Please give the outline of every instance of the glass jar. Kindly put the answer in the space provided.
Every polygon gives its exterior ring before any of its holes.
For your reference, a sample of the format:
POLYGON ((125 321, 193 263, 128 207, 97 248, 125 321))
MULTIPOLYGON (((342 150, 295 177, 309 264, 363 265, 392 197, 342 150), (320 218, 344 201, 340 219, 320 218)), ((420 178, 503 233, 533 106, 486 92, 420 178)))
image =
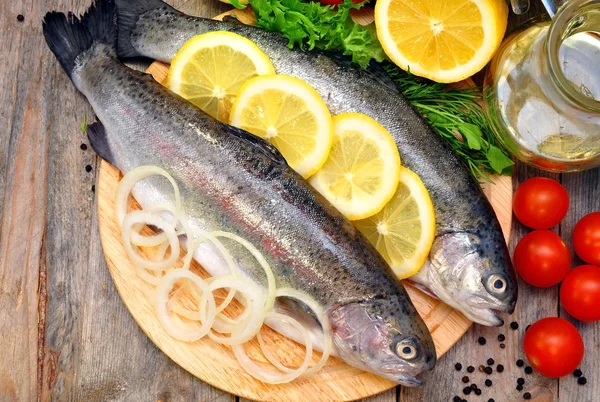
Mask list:
POLYGON ((486 113, 496 135, 504 146, 519 159, 544 169, 555 171, 577 171, 600 165, 600 0, 570 0, 559 8, 552 22, 542 22, 509 36, 503 43, 491 62, 487 72, 484 87, 484 96, 486 113))

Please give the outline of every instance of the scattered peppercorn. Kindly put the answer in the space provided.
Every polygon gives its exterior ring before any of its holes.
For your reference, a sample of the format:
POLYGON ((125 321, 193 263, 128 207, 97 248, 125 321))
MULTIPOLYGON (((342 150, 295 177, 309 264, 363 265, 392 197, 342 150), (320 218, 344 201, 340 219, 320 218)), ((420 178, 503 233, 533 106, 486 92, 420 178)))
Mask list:
POLYGON ((455 365, 455 369, 458 371, 460 371, 462 368, 462 364, 460 363, 456 363, 455 365))
POLYGON ((470 387, 466 387, 463 389, 463 393, 466 395, 469 395, 471 393, 472 389, 470 387))
POLYGON ((534 371, 533 370, 531 366, 527 366, 524 371, 525 371, 526 374, 530 374, 534 371))
POLYGON ((506 338, 505 339, 505 335, 501 334, 499 335, 498 336, 498 341, 503 342, 504 342, 506 338))
POLYGON ((477 384, 473 383, 470 385, 471 389, 476 390, 478 388, 477 384))
POLYGON ((478 343, 481 345, 485 345, 486 344, 486 340, 485 337, 479 337, 478 339, 478 343))
POLYGON ((462 382, 465 383, 465 384, 470 382, 470 380, 468 376, 464 376, 462 379, 462 382))
POLYGON ((87 150, 87 145, 83 143, 80 145, 81 150, 87 150))
POLYGON ((519 367, 523 367, 524 365, 524 361, 520 359, 519 358, 516 362, 516 365, 519 367))
POLYGON ((488 368, 487 366, 484 370, 487 375, 491 375, 493 371, 493 369, 492 368, 488 366, 488 368))
POLYGON ((531 395, 529 392, 527 392, 523 394, 523 398, 527 400, 531 399, 532 396, 531 395))
POLYGON ((477 396, 478 394, 478 396, 482 394, 482 390, 480 389, 475 389, 474 391, 477 396))
POLYGON ((24 16, 20 14, 18 16, 17 14, 17 19, 19 22, 23 22, 24 20, 24 16))
POLYGON ((518 323, 513 321, 513 322, 510 323, 510 325, 511 329, 515 330, 519 328, 519 324, 518 323))
POLYGON ((469 402, 465 399, 462 399, 461 402, 469 402))
POLYGON ((504 366, 502 364, 498 364, 496 369, 498 373, 502 373, 504 370, 504 366))
POLYGON ((522 391, 523 390, 523 386, 521 385, 517 385, 516 388, 518 391, 522 391))
POLYGON ((487 361, 487 363, 489 366, 494 365, 495 362, 493 358, 489 358, 487 361))
POLYGON ((577 381, 579 385, 585 385, 587 383, 587 379, 584 377, 579 377, 577 381))
POLYGON ((576 369, 573 373, 574 376, 577 377, 581 377, 583 373, 582 372, 580 369, 576 369))
POLYGON ((454 396, 453 398, 453 402, 461 402, 461 400, 460 396, 454 396))
POLYGON ((501 343, 500 346, 501 349, 505 349, 506 345, 503 343, 501 343))
POLYGON ((488 387, 491 387, 493 383, 492 382, 490 379, 486 379, 485 381, 485 385, 488 387))
POLYGON ((92 168, 92 166, 90 165, 86 165, 85 168, 86 172, 91 172, 92 168))
POLYGON ((525 381, 524 378, 519 378, 518 377, 517 382, 519 385, 524 385, 525 381))
POLYGON ((95 192, 95 185, 92 185, 91 187, 91 191, 94 192, 95 192))
POLYGON ((467 368, 467 372, 472 373, 476 370, 475 369, 473 366, 468 366, 467 368))
POLYGON ((487 401, 490 402, 494 402, 496 401, 492 398, 491 398, 487 401))

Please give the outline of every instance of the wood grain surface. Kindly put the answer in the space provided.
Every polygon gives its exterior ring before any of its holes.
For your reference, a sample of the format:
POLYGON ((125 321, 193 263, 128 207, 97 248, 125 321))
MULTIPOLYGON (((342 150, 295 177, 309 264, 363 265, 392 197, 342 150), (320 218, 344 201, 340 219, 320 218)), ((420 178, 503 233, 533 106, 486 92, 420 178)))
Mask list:
MULTIPOLYGON (((233 401, 237 399, 198 380, 173 362, 150 342, 126 309, 112 283, 100 245, 95 193, 92 189, 99 169, 99 160, 89 148, 84 151, 79 146, 88 141, 79 129, 85 115, 90 121, 93 115, 89 104, 75 89, 45 45, 41 32, 41 18, 49 10, 82 12, 89 6, 90 0, 5 0, 0 2, 0 97, 0 401, 123 401, 146 402, 233 401), (16 20, 19 13, 25 17, 23 23, 16 20), (93 168, 89 173, 84 169, 88 164, 93 168)), ((557 288, 541 291, 521 283, 518 309, 502 328, 473 327, 439 362, 435 370, 426 377, 427 384, 419 389, 397 388, 366 400, 370 402, 445 402, 462 393, 464 369, 469 364, 478 367, 491 357, 506 367, 505 372, 492 374, 493 386, 487 389, 482 382, 487 376, 477 370, 468 376, 483 389, 482 397, 462 396, 469 401, 520 401, 525 390, 532 392, 534 401, 596 402, 600 393, 600 325, 574 322, 581 331, 586 345, 586 356, 581 367, 589 381, 587 386, 579 386, 571 375, 560 380, 550 380, 537 375, 525 375, 513 362, 523 356, 520 341, 527 325, 546 315, 570 317, 559 308, 557 288), (526 378, 525 389, 520 393, 515 390, 517 376, 526 378), (506 348, 500 349, 496 336, 501 333, 507 335, 506 348), (515 332, 507 326, 513 319, 521 326, 515 332), (488 344, 479 347, 478 336, 485 336, 488 344), (459 372, 453 368, 457 361, 465 367, 459 372)), ((577 220, 587 213, 600 210, 600 169, 582 173, 555 175, 571 193, 571 205, 568 215, 557 229, 569 244, 572 229, 577 220)), ((214 0, 169 1, 182 11, 201 16, 212 16, 231 8, 214 0)), ((518 163, 513 180, 514 187, 528 177, 546 174, 518 163)), ((510 16, 510 26, 542 13, 542 2, 536 2, 524 17, 510 16)), ((527 230, 515 223, 512 230, 512 246, 527 230)))

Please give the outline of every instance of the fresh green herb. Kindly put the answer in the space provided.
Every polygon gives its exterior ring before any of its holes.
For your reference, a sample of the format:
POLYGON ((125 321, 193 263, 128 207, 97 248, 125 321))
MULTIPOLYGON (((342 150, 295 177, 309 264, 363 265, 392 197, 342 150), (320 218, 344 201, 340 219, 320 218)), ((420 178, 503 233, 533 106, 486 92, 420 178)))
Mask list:
POLYGON ((255 12, 257 25, 264 29, 283 33, 288 40, 290 48, 297 46, 301 48, 311 50, 315 47, 324 50, 337 50, 348 56, 351 56, 353 61, 365 69, 371 60, 381 61, 385 59, 385 54, 377 38, 373 25, 365 27, 353 22, 350 13, 352 9, 360 9, 364 4, 355 4, 348 0, 336 9, 332 6, 324 6, 317 2, 307 2, 299 0, 249 0, 255 12))
POLYGON ((381 62, 398 87, 400 91, 424 117, 437 133, 445 139, 456 153, 467 165, 475 177, 491 181, 486 173, 510 174, 513 162, 497 141, 479 103, 481 97, 477 89, 450 89, 447 85, 420 79, 402 70, 388 61, 376 35, 374 24, 363 26, 353 22, 350 14, 351 10, 361 8, 365 3, 355 4, 349 0, 336 7, 322 5, 318 3, 299 0, 248 0, 255 12, 257 25, 268 30, 280 32, 289 40, 289 46, 307 49, 337 50, 346 55, 351 56, 353 61, 365 69, 372 60, 381 62))
POLYGON ((86 134, 87 128, 87 116, 85 113, 84 115, 81 127, 81 132, 84 134, 86 134))
POLYGON ((229 0, 230 4, 234 6, 235 8, 240 9, 245 9, 246 7, 246 5, 241 4, 240 0, 229 0))

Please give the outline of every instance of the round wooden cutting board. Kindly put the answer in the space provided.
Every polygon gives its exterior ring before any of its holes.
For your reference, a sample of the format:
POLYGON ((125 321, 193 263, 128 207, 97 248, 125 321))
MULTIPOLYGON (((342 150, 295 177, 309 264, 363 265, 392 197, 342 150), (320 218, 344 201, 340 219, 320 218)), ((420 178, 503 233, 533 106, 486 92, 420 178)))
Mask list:
MULTIPOLYGON (((274 385, 263 384, 246 373, 239 365, 229 347, 214 342, 207 338, 191 343, 176 340, 168 335, 157 320, 152 303, 153 287, 139 278, 122 245, 121 233, 117 223, 114 200, 118 183, 122 176, 116 168, 103 161, 97 186, 100 236, 108 266, 116 287, 124 303, 147 336, 166 354, 182 367, 203 381, 230 393, 254 400, 267 401, 313 402, 317 394, 320 401, 351 401, 371 396, 391 388, 397 384, 349 366, 338 359, 332 357, 320 372, 288 384, 274 385)), ((464 334, 471 324, 463 315, 443 303, 407 286, 411 299, 426 323, 434 339, 438 357, 442 356, 464 334)), ((495 185, 484 185, 484 190, 492 203, 502 225, 505 237, 510 233, 512 185, 510 177, 494 177, 495 185)), ((266 343, 276 349, 285 364, 298 366, 304 357, 304 348, 267 328, 263 332, 266 343)), ((160 82, 165 78, 168 66, 161 63, 154 63, 148 71, 160 82)), ((254 340, 246 349, 249 356, 256 361, 266 362, 254 340)), ((238 18, 244 22, 251 22, 252 16, 249 12, 238 12, 238 18)), ((208 276, 195 261, 190 269, 204 277, 208 276)), ((316 353, 315 362, 320 355, 316 353)))

